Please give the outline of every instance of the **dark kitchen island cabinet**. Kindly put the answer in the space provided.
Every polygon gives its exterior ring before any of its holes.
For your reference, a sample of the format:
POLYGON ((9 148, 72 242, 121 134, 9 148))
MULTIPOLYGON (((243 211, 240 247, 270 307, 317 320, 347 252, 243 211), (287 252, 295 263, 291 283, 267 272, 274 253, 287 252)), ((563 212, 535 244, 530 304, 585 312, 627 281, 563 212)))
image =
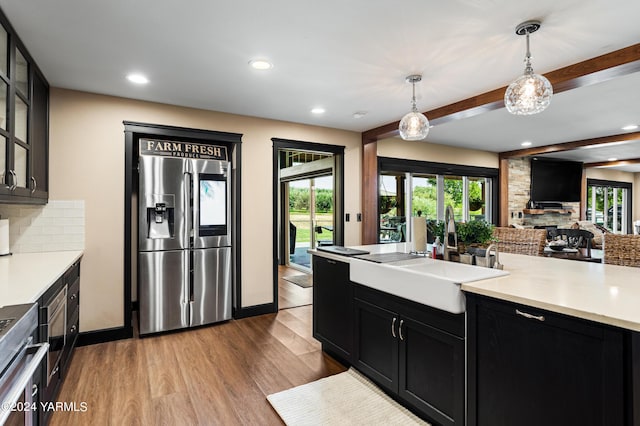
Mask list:
POLYGON ((512 303, 475 295, 467 295, 468 335, 468 395, 469 403, 468 418, 470 426, 552 425, 638 425, 638 420, 632 421, 634 405, 630 388, 634 375, 637 384, 638 370, 632 368, 634 363, 638 366, 638 356, 632 357, 633 334, 618 328, 512 303))
POLYGON ((390 295, 364 286, 354 284, 355 302, 355 338, 353 356, 355 367, 400 401, 433 423, 443 425, 464 425, 465 390, 464 385, 464 349, 464 314, 453 314, 390 295))
POLYGON ((313 255, 313 336, 322 343, 323 350, 347 364, 351 364, 352 360, 353 334, 353 286, 349 279, 349 263, 343 262, 313 255))

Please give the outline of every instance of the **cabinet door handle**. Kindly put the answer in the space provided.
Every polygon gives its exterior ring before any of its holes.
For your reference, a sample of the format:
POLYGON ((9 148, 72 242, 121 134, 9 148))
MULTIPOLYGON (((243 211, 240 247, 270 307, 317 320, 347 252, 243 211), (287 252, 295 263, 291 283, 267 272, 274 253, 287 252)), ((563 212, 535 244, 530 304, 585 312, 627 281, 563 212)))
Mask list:
POLYGON ((543 315, 537 316, 524 312, 521 311, 517 309, 515 309, 516 314, 524 317, 530 319, 534 319, 540 321, 545 321, 545 317, 543 315))
POLYGON ((33 183, 33 187, 31 191, 31 195, 32 194, 36 191, 37 187, 37 181, 35 177, 31 176, 31 180, 33 183))
POLYGON ((392 335, 395 339, 396 338, 395 329, 395 324, 397 319, 395 316, 392 321, 391 330, 392 335))
POLYGON ((76 294, 75 293, 70 296, 70 300, 72 301, 76 298, 76 294))
POLYGON ((337 262, 332 260, 327 259, 327 263, 334 265, 338 263, 337 262))
POLYGON ((404 338, 402 332, 402 328, 404 320, 400 320, 399 326, 398 328, 398 332, 400 340, 404 341, 404 338))
POLYGON ((70 330, 70 334, 73 334, 76 330, 76 325, 73 325, 70 330))

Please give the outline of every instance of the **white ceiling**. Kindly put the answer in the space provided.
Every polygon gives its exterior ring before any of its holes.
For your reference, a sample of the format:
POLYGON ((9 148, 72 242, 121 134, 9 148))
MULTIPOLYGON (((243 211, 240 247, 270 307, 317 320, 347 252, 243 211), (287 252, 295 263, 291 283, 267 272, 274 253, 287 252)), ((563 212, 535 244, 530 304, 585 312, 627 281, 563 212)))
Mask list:
MULTIPOLYGON (((639 0, 539 0, 531 2, 504 0, 356 0, 342 1, 260 0, 210 1, 115 0, 105 1, 69 0, 0 0, 0 5, 52 86, 211 110, 345 129, 359 132, 398 120, 410 109, 411 86, 403 81, 408 74, 423 73, 423 81, 417 85, 418 110, 428 111, 508 84, 523 72, 524 38, 514 34, 514 27, 524 20, 541 19, 542 29, 530 37, 535 72, 544 73, 638 43, 637 18, 640 14, 639 0), (147 86, 132 86, 124 77, 134 71, 145 73, 151 81, 147 86), (275 66, 270 71, 255 71, 247 63, 254 58, 268 58, 275 66), (309 111, 320 105, 327 113, 316 117, 309 111), (366 111, 364 118, 353 118, 354 112, 366 111)), ((532 140, 533 146, 621 133, 620 126, 640 122, 640 103, 636 102, 640 80, 639 74, 555 95, 548 110, 534 117, 514 117, 501 109, 431 128, 428 141, 498 151, 518 149, 522 140, 532 140)), ((630 155, 640 158, 640 150, 630 155)))

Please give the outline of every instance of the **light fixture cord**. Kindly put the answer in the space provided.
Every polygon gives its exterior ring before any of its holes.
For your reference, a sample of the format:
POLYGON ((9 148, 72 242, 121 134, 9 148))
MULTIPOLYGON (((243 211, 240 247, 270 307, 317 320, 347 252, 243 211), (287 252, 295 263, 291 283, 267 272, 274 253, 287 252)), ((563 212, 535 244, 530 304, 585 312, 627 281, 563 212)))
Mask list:
POLYGON ((415 82, 412 82, 412 112, 417 112, 416 102, 415 91, 415 82))
POLYGON ((525 74, 530 75, 528 74, 533 74, 533 69, 531 63, 530 42, 529 38, 530 34, 528 30, 529 29, 525 29, 526 33, 526 46, 525 67, 525 74))

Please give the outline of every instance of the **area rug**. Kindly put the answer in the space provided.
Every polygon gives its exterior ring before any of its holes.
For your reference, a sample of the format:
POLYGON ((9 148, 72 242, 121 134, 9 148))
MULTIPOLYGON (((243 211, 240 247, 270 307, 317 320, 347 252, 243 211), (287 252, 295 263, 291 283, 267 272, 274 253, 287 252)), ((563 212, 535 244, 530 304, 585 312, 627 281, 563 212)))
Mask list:
POLYGON ((267 399, 285 423, 290 426, 307 425, 409 425, 430 425, 392 399, 371 382, 352 368, 345 372, 277 393, 269 395, 267 399))
POLYGON ((311 274, 301 274, 303 275, 284 276, 283 279, 293 283, 301 287, 305 288, 312 287, 313 283, 311 274))

